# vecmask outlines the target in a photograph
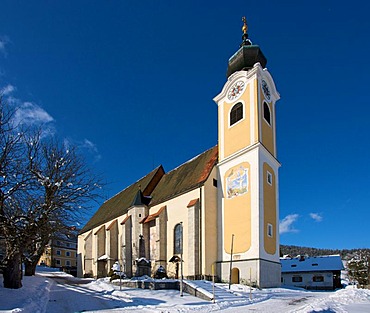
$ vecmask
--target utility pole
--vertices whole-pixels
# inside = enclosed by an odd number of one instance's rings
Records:
[[[231,253],[230,266],[229,281],[229,289],[231,288],[231,284],[232,272],[232,268],[233,252],[233,244],[234,234],[232,234],[231,245]]]
[[[215,261],[212,265],[212,273],[213,289],[212,287],[213,295],[213,303],[215,303]]]
[[[183,226],[182,222],[180,222],[181,226],[181,252],[180,257],[181,255],[180,266],[180,295],[182,298],[183,294]]]

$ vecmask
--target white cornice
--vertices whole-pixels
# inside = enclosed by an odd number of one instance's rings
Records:
[[[270,161],[276,166],[280,168],[281,164],[260,142],[258,142],[238,151],[235,153],[225,158],[216,165],[219,167],[230,161],[239,157],[242,155],[252,151],[253,150],[259,149],[263,150],[266,157],[270,159]]]
[[[222,99],[226,98],[227,94],[227,91],[231,85],[239,79],[243,78],[248,80],[257,74],[265,79],[268,83],[270,87],[274,101],[280,100],[280,96],[276,89],[273,79],[267,68],[263,69],[259,62],[253,66],[253,68],[246,71],[242,70],[243,71],[238,71],[229,76],[227,81],[219,94],[212,99],[218,104],[219,104]]]
[[[226,97],[227,93],[227,91],[232,84],[237,80],[241,78],[247,79],[247,80],[257,73],[258,69],[259,68],[263,69],[262,68],[260,64],[256,63],[252,69],[245,71],[238,71],[229,76],[228,79],[220,93],[213,99],[218,105],[220,101],[221,100]]]
[[[275,102],[279,100],[280,99],[280,95],[277,90],[273,79],[267,68],[263,68],[265,69],[262,69],[261,74],[262,78],[267,82],[270,88],[272,95],[273,102]]]

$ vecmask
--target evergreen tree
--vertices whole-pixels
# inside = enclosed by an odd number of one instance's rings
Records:
[[[350,278],[351,279],[355,281],[362,287],[369,285],[369,268],[370,254],[368,249],[358,250],[353,256],[347,263],[348,274]]]

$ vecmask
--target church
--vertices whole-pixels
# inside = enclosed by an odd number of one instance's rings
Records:
[[[276,151],[275,102],[280,99],[273,80],[266,66],[267,60],[259,46],[253,44],[248,37],[248,28],[244,17],[242,40],[240,47],[228,61],[227,80],[221,91],[214,99],[218,107],[218,145],[214,146],[169,172],[165,172],[161,165],[105,202],[85,225],[78,236],[78,276],[89,275],[96,277],[105,277],[115,262],[119,262],[128,277],[146,274],[154,276],[158,269],[164,269],[168,277],[177,278],[181,275],[186,279],[210,279],[214,274],[219,281],[238,283],[250,283],[261,288],[280,286],[281,279],[281,267],[279,259],[279,243],[278,170],[280,166]]]

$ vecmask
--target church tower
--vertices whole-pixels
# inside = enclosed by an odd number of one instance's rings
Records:
[[[219,154],[218,173],[219,177],[218,192],[219,221],[218,230],[218,244],[220,248],[218,258],[218,273],[222,280],[236,282],[243,280],[261,287],[275,287],[280,285],[279,239],[278,176],[278,171],[280,164],[277,159],[276,144],[276,135],[275,104],[279,97],[273,79],[266,67],[267,60],[258,45],[253,45],[248,38],[246,19],[244,19],[242,42],[238,51],[228,60],[227,81],[222,90],[214,99],[218,106],[218,144]]]

